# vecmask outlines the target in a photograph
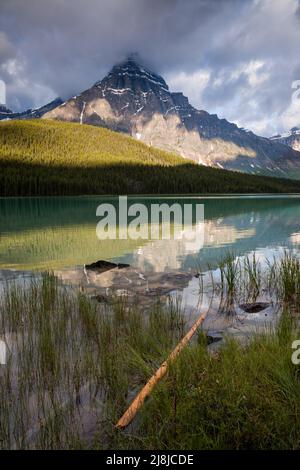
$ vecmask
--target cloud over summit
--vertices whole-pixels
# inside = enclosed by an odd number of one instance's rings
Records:
[[[88,87],[103,76],[112,66],[131,52],[137,52],[146,64],[165,77],[171,89],[183,91],[195,106],[219,115],[262,134],[268,135],[283,130],[292,121],[287,115],[291,102],[293,80],[300,79],[300,3],[296,0],[142,0],[0,0],[0,77],[7,82],[8,106],[15,109],[40,105],[57,96],[68,97]],[[300,124],[300,107],[299,103],[299,120],[293,108],[293,125]]]

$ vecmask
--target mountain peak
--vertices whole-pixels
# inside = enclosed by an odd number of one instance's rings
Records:
[[[142,62],[137,54],[133,53],[128,56],[125,60],[113,66],[113,67],[105,78],[95,83],[95,86],[104,86],[108,84],[110,88],[119,89],[126,89],[132,88],[136,91],[138,87],[145,92],[152,89],[156,90],[158,87],[167,92],[169,92],[168,86],[163,78],[150,70],[142,64]]]
[[[299,152],[300,150],[300,128],[298,127],[293,127],[287,132],[283,134],[279,134],[272,137],[271,138],[270,140],[286,145]]]

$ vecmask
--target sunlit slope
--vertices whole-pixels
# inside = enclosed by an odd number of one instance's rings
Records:
[[[0,123],[0,196],[41,195],[113,194],[124,194],[209,193],[283,192],[300,192],[300,182],[283,179],[262,177],[204,167],[192,163],[182,158],[143,144],[131,138],[107,129],[84,125],[43,120],[34,120],[30,121],[6,121]]]

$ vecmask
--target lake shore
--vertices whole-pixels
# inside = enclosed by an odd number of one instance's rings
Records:
[[[7,284],[1,297],[0,306],[1,337],[7,346],[7,363],[0,367],[0,397],[5,406],[1,407],[1,444],[3,448],[32,448],[171,449],[176,447],[180,449],[251,448],[299,448],[300,422],[299,367],[291,362],[292,344],[299,335],[300,263],[295,255],[288,253],[276,266],[271,266],[267,274],[261,274],[254,258],[238,267],[238,259],[228,257],[220,262],[220,277],[211,283],[212,291],[219,304],[218,318],[236,323],[241,328],[241,300],[253,306],[268,286],[269,300],[276,298],[279,309],[277,320],[270,323],[262,321],[260,330],[257,315],[264,314],[268,306],[262,304],[263,310],[244,312],[244,318],[254,316],[252,330],[241,336],[227,329],[221,338],[204,328],[199,329],[193,340],[172,365],[165,379],[160,382],[132,424],[122,432],[113,427],[140,389],[189,329],[192,319],[183,313],[181,304],[172,296],[167,304],[156,302],[146,311],[137,304],[129,304],[125,295],[112,296],[109,303],[98,301],[77,288],[68,286],[51,274],[44,274],[38,279],[32,279],[25,288],[13,283]],[[202,282],[196,278],[200,297]],[[198,315],[204,306],[199,303]]]

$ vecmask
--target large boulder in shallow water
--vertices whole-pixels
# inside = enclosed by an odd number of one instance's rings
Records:
[[[119,264],[103,260],[99,260],[95,262],[84,266],[87,270],[91,270],[99,272],[104,272],[115,268],[122,269],[130,266],[129,264],[121,263],[119,263]]]
[[[266,310],[270,305],[270,303],[268,302],[252,302],[254,303],[249,303],[241,304],[240,307],[244,312],[249,313],[257,313]]]

